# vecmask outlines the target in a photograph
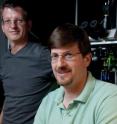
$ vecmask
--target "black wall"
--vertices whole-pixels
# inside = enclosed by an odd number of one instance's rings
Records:
[[[104,18],[104,14],[107,8],[105,8],[105,2],[109,1],[107,0],[87,0],[89,1],[85,0],[78,0],[78,25],[85,29],[86,29],[90,36],[91,35],[96,35],[97,32],[98,34],[101,29],[102,31],[102,27]],[[109,4],[109,18],[110,28],[109,26],[110,30],[112,28],[116,28],[116,15],[117,1],[115,0],[108,0],[110,1]]]
[[[41,40],[45,42],[48,38],[48,37],[53,29],[60,24],[63,23],[69,22],[74,24],[75,22],[74,23],[75,17],[75,0],[48,0],[50,1],[44,0],[46,1],[42,0],[33,2],[35,0],[30,0],[30,2],[31,8],[30,6],[32,13],[33,22],[33,26],[32,30],[34,34],[35,33]],[[32,6],[33,4],[33,8]]]
[[[52,30],[59,24],[69,22],[75,24],[75,6],[76,0],[51,0],[47,1],[43,0],[36,1],[32,0],[28,1],[29,0],[25,0],[28,4],[32,14],[33,21],[33,25],[32,32],[38,36],[41,40],[42,42],[46,42]],[[106,0],[78,0],[78,25],[81,26],[84,21],[86,21],[88,22],[88,26],[85,28],[89,34],[89,35],[93,33],[94,32],[95,34],[97,30],[98,32],[98,29],[103,22],[104,16],[104,3],[108,1]],[[111,28],[115,28],[116,26],[116,2],[117,4],[116,0],[110,0],[109,9],[109,14],[111,22]],[[94,25],[95,20],[97,22],[96,26],[93,27],[93,29],[90,25],[92,24],[92,21]]]

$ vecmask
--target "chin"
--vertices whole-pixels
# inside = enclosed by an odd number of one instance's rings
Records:
[[[13,40],[17,40],[21,38],[21,36],[19,35],[14,35],[10,36],[10,39]]]
[[[69,81],[57,80],[59,85],[63,86],[67,86],[72,83],[70,82],[72,81]]]

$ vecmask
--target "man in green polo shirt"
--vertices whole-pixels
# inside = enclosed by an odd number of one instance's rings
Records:
[[[113,84],[101,81],[94,78],[91,73],[87,69],[91,62],[92,54],[91,56],[91,51],[90,42],[88,38],[88,36],[85,31],[72,24],[65,24],[58,26],[52,33],[50,37],[51,57],[51,62],[54,74],[60,86],[58,89],[48,94],[43,100],[39,108],[35,117],[34,124],[117,124],[117,86]]]

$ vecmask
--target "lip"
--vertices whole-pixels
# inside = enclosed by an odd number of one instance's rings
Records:
[[[69,73],[71,71],[65,70],[57,70],[56,72],[61,74],[64,73]]]
[[[71,72],[57,72],[55,73],[59,76],[64,76],[69,74]]]
[[[9,31],[10,34],[18,34],[20,32],[18,31]]]
[[[18,32],[20,31],[12,30],[13,31],[8,31],[12,33],[13,32]]]

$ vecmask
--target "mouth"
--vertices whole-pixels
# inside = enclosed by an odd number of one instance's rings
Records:
[[[71,72],[71,70],[67,69],[59,69],[55,71],[59,74],[63,74]]]
[[[9,33],[14,34],[18,34],[20,32],[16,31],[12,31]]]
[[[68,75],[71,71],[56,71],[57,76],[64,76]]]
[[[17,30],[10,30],[9,33],[19,33],[19,31]]]

